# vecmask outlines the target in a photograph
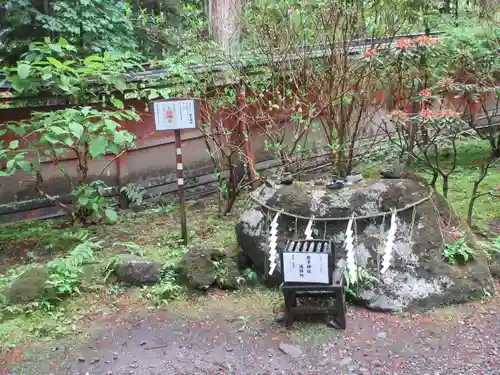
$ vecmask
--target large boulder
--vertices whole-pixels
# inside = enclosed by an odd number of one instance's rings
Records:
[[[162,264],[157,261],[140,259],[131,255],[122,255],[116,266],[115,273],[119,281],[131,284],[139,285],[146,284],[154,284],[160,280],[162,269]]]
[[[46,284],[49,279],[49,273],[47,267],[35,267],[27,270],[14,280],[6,292],[6,295],[8,302],[13,304],[24,303],[35,301],[43,297],[46,291]]]
[[[486,255],[478,250],[474,260],[460,266],[448,264],[443,257],[443,247],[448,240],[447,233],[456,231],[452,227],[459,227],[460,223],[444,198],[436,193],[430,195],[428,187],[412,179],[389,179],[391,180],[368,181],[338,190],[329,190],[322,186],[314,186],[301,182],[295,182],[291,185],[263,186],[255,192],[254,196],[259,202],[253,202],[242,214],[236,226],[236,233],[243,259],[250,260],[254,269],[265,277],[268,285],[275,286],[282,284],[279,265],[272,276],[267,276],[268,260],[269,222],[277,211],[284,210],[279,219],[279,240],[298,237],[303,238],[308,220],[297,220],[293,215],[309,218],[345,218],[337,221],[315,222],[313,226],[313,237],[333,239],[335,246],[335,257],[338,267],[345,267],[344,237],[349,218],[353,215],[360,217],[355,223],[355,257],[357,266],[379,282],[361,282],[356,289],[357,301],[368,308],[385,311],[399,311],[417,308],[429,308],[437,305],[462,302],[481,296],[489,288],[494,288]],[[394,209],[401,209],[411,205],[415,206],[398,212],[396,238],[390,269],[380,276],[380,271],[385,241],[390,224],[390,212]]]

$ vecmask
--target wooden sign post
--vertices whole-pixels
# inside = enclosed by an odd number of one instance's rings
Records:
[[[180,205],[181,232],[184,244],[187,245],[188,241],[188,237],[186,219],[183,168],[181,133],[181,129],[195,129],[198,122],[198,108],[199,102],[195,100],[168,100],[162,101],[154,102],[154,107],[155,125],[157,131],[173,130],[175,135],[176,162],[177,166],[177,176],[178,194]]]

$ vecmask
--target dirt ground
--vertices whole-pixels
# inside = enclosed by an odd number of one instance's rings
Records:
[[[500,375],[500,296],[485,301],[440,309],[421,315],[396,315],[377,313],[350,307],[348,313],[348,327],[346,331],[337,331],[321,323],[298,322],[291,330],[286,330],[273,321],[272,309],[262,310],[258,299],[247,301],[248,305],[229,295],[213,298],[207,305],[190,307],[174,305],[159,311],[136,310],[110,315],[103,313],[102,318],[92,324],[90,332],[84,339],[70,338],[64,341],[41,343],[23,351],[13,350],[4,356],[10,366],[0,370],[0,375],[37,375],[41,374],[64,375],[266,375],[277,374],[329,375],[344,374],[456,375],[460,374],[483,375]],[[282,343],[291,344],[286,353],[279,348]],[[255,311],[248,311],[248,315],[238,316],[245,309],[251,310],[252,303]]]

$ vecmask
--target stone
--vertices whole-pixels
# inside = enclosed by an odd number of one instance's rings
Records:
[[[140,259],[136,257],[128,255],[121,256],[115,271],[115,273],[119,281],[131,284],[139,285],[146,284],[153,284],[159,281],[162,269],[162,264],[156,261]]]
[[[46,292],[46,284],[49,279],[48,267],[35,267],[27,270],[14,280],[10,286],[6,290],[5,294],[8,302],[14,304],[31,302],[42,298]]]
[[[492,255],[492,261],[490,265],[490,270],[493,277],[497,279],[500,279],[500,251],[498,251]]]
[[[298,347],[294,345],[284,343],[280,343],[279,345],[279,349],[284,353],[292,357],[293,358],[298,358],[302,354],[302,350]]]
[[[351,184],[355,184],[359,183],[363,181],[363,176],[361,175],[347,175],[345,179],[346,184],[350,185]]]
[[[90,291],[104,284],[104,277],[105,272],[106,264],[95,263],[97,264],[87,264],[82,266],[82,278],[81,291]]]
[[[415,216],[412,208],[397,213],[397,229],[393,254],[390,267],[383,275],[379,275],[383,249],[390,221],[390,215],[383,216],[394,208],[400,209],[429,196],[429,188],[417,180],[392,178],[370,181],[364,181],[354,186],[347,186],[339,190],[330,190],[322,186],[311,186],[298,180],[288,186],[262,186],[254,191],[253,196],[268,206],[284,212],[279,219],[278,235],[279,239],[295,238],[296,219],[286,213],[304,217],[329,218],[345,218],[338,221],[329,221],[325,230],[323,223],[313,226],[313,238],[331,238],[335,246],[336,267],[345,267],[344,239],[347,223],[352,214],[369,217],[356,222],[355,258],[357,264],[375,278],[378,282],[365,282],[356,286],[356,304],[378,311],[409,311],[468,301],[482,297],[484,291],[495,290],[486,254],[477,250],[475,259],[460,266],[452,266],[443,259],[444,237],[441,231],[443,221],[449,226],[462,229],[469,239],[471,247],[475,248],[475,239],[468,229],[461,228],[459,219],[444,198],[437,193],[415,206]],[[272,218],[275,214],[252,200],[242,212],[235,228],[237,240],[245,259],[269,287],[277,287],[283,282],[279,263],[273,275],[268,276],[268,229],[269,223],[268,216]],[[297,220],[297,236],[303,239],[308,220]]]
[[[201,290],[205,290],[211,286],[216,284],[219,288],[232,290],[238,288],[238,281],[240,274],[237,262],[231,256],[217,249],[206,247],[193,247],[185,254],[177,265],[178,270],[180,275],[193,287]]]

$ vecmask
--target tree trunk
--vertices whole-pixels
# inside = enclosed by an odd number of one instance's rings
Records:
[[[241,12],[241,0],[209,0],[209,13],[210,35],[213,40],[227,53],[233,52],[239,42],[240,30],[238,25]]]

